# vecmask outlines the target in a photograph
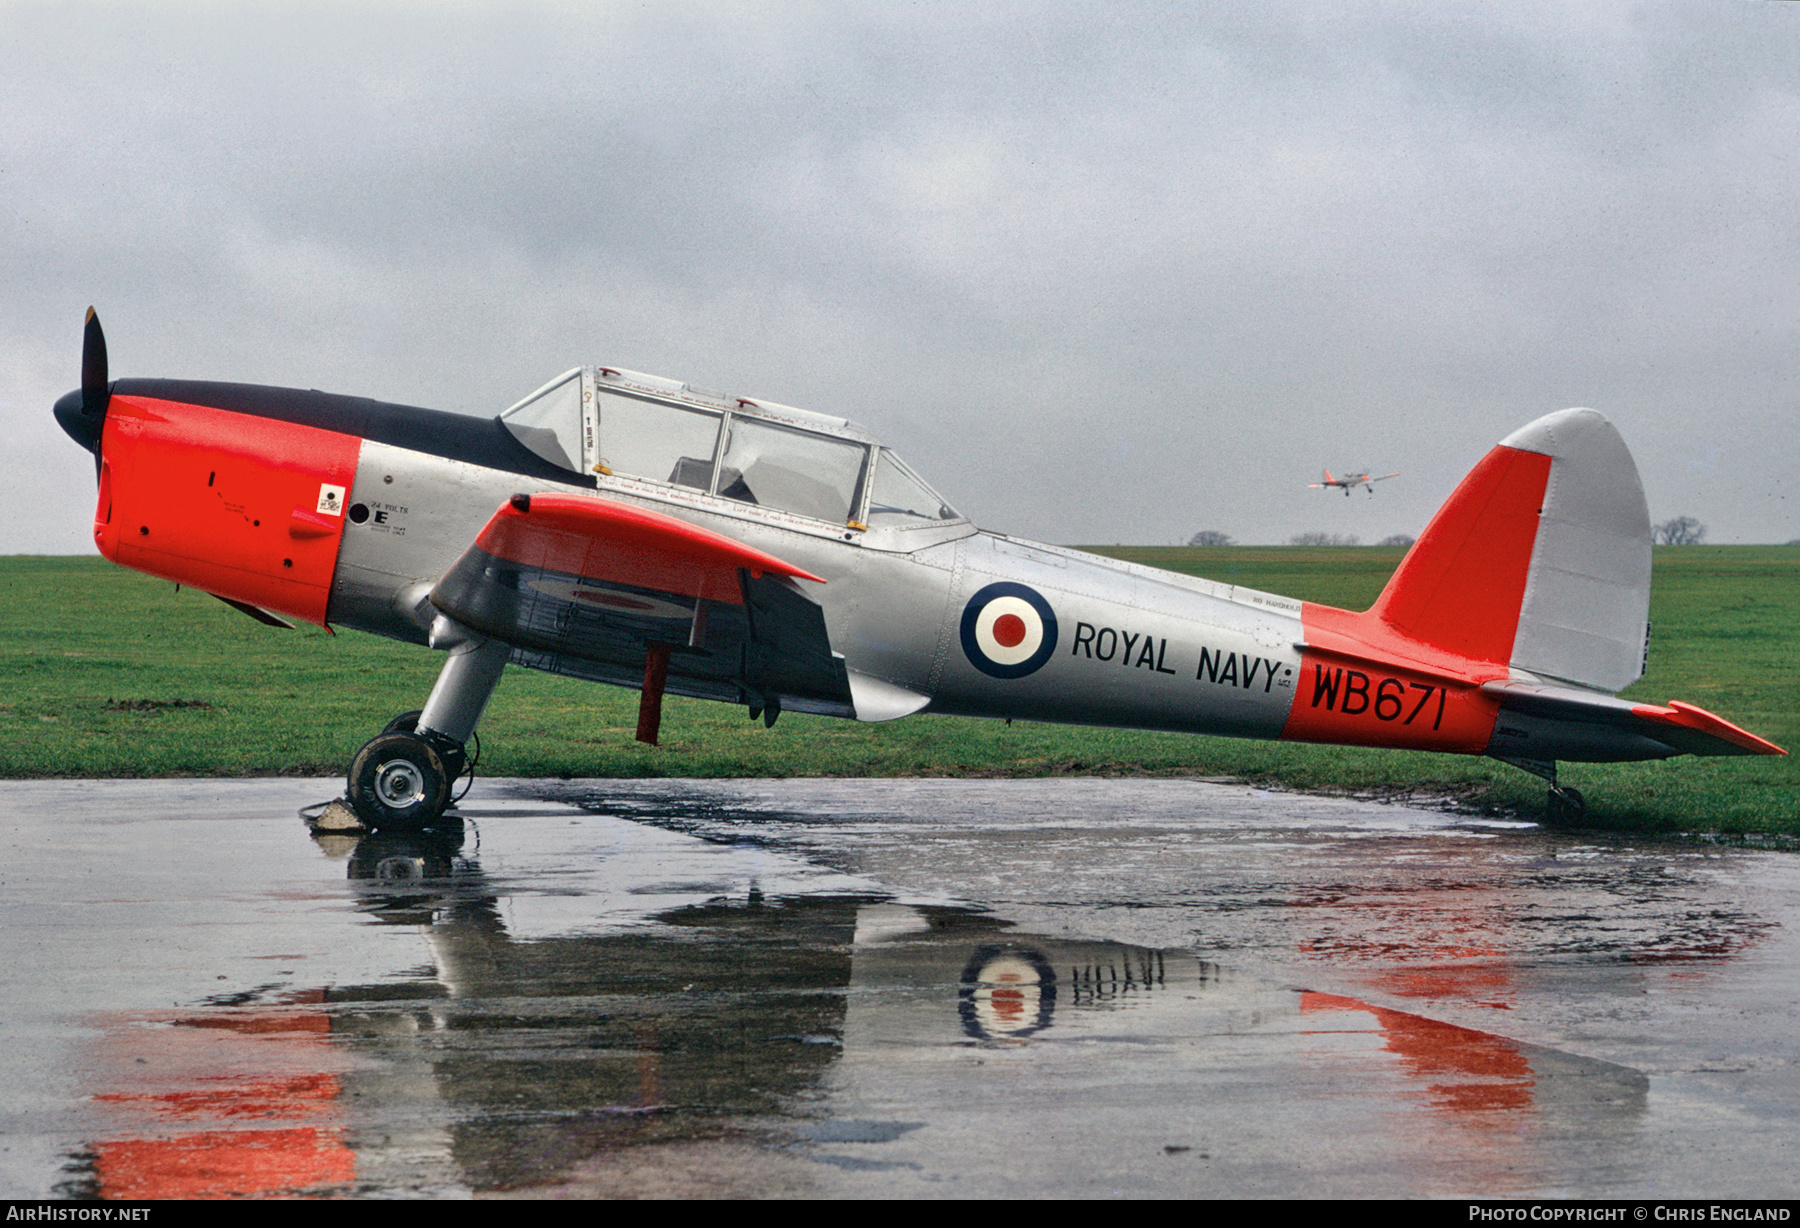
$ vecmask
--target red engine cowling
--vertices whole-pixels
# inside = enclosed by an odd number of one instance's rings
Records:
[[[117,564],[323,626],[361,441],[354,436],[235,412],[144,397],[116,395],[110,401],[104,431],[99,501],[96,509],[95,540],[101,554]]]

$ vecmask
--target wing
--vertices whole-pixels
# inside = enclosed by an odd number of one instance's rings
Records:
[[[593,497],[540,494],[516,496],[496,512],[473,545],[430,592],[433,606],[460,623],[513,646],[513,663],[645,690],[639,737],[653,742],[661,691],[744,704],[770,719],[784,708],[853,717],[855,711],[843,658],[832,651],[822,611],[795,580],[825,582],[807,571],[730,538],[644,508]],[[667,677],[657,677],[659,657]]]
[[[1717,755],[1784,754],[1785,750],[1703,709],[1675,700],[1664,706],[1634,702],[1579,689],[1497,679],[1483,684],[1480,690],[1500,701],[1501,711],[1488,754],[1506,758],[1582,761],[1665,758],[1680,754]]]

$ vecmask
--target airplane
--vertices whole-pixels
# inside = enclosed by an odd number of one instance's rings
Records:
[[[1342,488],[1347,498],[1353,489],[1359,486],[1366,487],[1372,497],[1374,482],[1398,476],[1398,472],[1376,477],[1367,472],[1348,474],[1341,478],[1334,478],[1328,469],[1322,470],[1324,482],[1308,484],[1308,488]]]
[[[491,419],[295,388],[159,379],[109,379],[104,334],[90,307],[83,342],[81,386],[55,402],[58,423],[96,458],[95,546],[111,562],[200,589],[270,625],[341,625],[442,651],[443,668],[421,709],[395,717],[350,760],[347,799],[369,827],[403,832],[435,825],[469,766],[468,743],[508,663],[639,690],[638,739],[656,743],[665,692],[741,705],[771,727],[786,709],[880,723],[924,712],[1492,756],[1544,778],[1550,819],[1583,815],[1585,799],[1557,782],[1557,763],[1787,752],[1694,705],[1616,699],[1646,664],[1651,545],[1647,506],[1633,459],[1612,423],[1590,408],[1555,412],[1512,432],[1475,465],[1420,536],[1369,611],[1343,610],[979,530],[879,441],[847,420],[612,367],[570,369]]]

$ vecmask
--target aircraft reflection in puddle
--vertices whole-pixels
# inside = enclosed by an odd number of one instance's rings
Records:
[[[650,1146],[727,1137],[760,1144],[809,1140],[819,1181],[874,1167],[953,1169],[985,1160],[931,1139],[943,1112],[983,1111],[1010,1130],[1018,1103],[1067,1094],[1075,1121],[1099,1122],[1107,1087],[1135,1083],[1188,1106],[1252,1067],[1294,1070],[1313,1089],[1335,1080],[1361,1100],[1425,1108],[1447,1125],[1513,1124],[1570,1108],[1627,1121],[1642,1111],[1646,1084],[1640,1073],[1341,997],[1300,991],[1240,976],[1186,953],[1028,934],[973,909],[909,906],[864,896],[739,896],[657,913],[629,931],[520,941],[507,932],[507,892],[458,841],[417,837],[365,839],[348,857],[357,906],[377,925],[419,926],[429,964],[392,980],[97,1021],[104,1036],[90,1065],[104,1090],[93,1099],[103,1124],[67,1192],[121,1198],[417,1193],[450,1194],[557,1183]],[[883,1165],[848,1156],[844,1147],[877,1141],[912,1158]]]
[[[124,1132],[97,1143],[77,1161],[82,1174],[60,1192],[73,1196],[131,1200],[204,1198],[350,1188],[357,1180],[357,1157],[347,1144],[348,1105],[342,1100],[350,1055],[330,1043],[331,1017],[317,1007],[323,996],[315,991],[302,999],[247,1010],[218,1007],[95,1020],[104,1038],[91,1062],[95,1076],[112,1089],[94,1097],[98,1109]]]

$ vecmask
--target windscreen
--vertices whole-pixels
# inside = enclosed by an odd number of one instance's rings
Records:
[[[958,514],[889,451],[884,448],[880,453],[872,484],[868,517],[869,526],[915,526],[960,518]]]
[[[581,378],[577,369],[500,415],[502,422],[518,441],[541,458],[567,470],[579,471]]]

